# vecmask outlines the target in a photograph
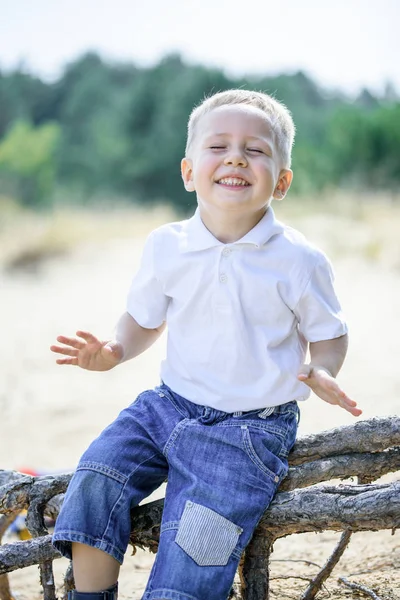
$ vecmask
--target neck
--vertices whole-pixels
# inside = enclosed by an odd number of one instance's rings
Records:
[[[213,210],[212,214],[203,207],[199,207],[200,215],[203,223],[216,239],[223,243],[233,243],[244,237],[248,232],[252,230],[263,217],[269,208],[267,206],[260,211],[246,215],[240,214],[222,212],[215,214]]]

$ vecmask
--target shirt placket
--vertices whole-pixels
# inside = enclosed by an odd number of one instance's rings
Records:
[[[216,294],[218,312],[221,316],[225,314],[230,318],[232,310],[231,299],[232,286],[234,285],[232,269],[232,263],[234,251],[230,246],[225,246],[220,252],[218,267],[218,275],[217,296]]]

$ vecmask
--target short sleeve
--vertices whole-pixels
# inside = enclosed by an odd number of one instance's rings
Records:
[[[334,277],[332,268],[327,258],[322,254],[320,254],[305,288],[294,310],[299,323],[299,330],[308,342],[314,342],[338,338],[347,333],[347,327],[341,307],[334,288]]]
[[[155,235],[153,232],[146,240],[142,255],[140,267],[133,279],[128,295],[127,302],[127,311],[143,328],[153,329],[158,327],[165,321],[169,298],[164,294],[161,283],[157,277],[156,270],[155,243]]]

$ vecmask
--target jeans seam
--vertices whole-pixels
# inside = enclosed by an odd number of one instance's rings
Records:
[[[103,532],[103,538],[107,537],[107,533],[109,528],[116,529],[111,527],[111,522],[113,518],[115,512],[117,508],[120,504],[121,500],[124,495],[126,488],[127,483],[128,479],[122,487],[121,491],[112,508],[109,513],[109,515],[107,523],[105,528]]]
[[[179,591],[167,588],[158,588],[151,591],[146,596],[146,600],[151,600],[152,597],[155,600],[163,599],[165,598],[168,600],[179,600],[183,599],[194,600],[198,600],[200,599],[184,592],[179,592]],[[154,595],[157,594],[157,596]]]
[[[173,395],[169,389],[163,388],[162,393],[163,393],[165,398],[169,401],[177,412],[184,418],[188,418],[188,414],[180,409],[180,408],[174,398]]]
[[[278,474],[273,473],[268,467],[266,467],[256,453],[250,438],[249,432],[246,427],[243,431],[243,440],[245,448],[247,451],[246,453],[249,457],[252,462],[275,483],[278,481],[275,481],[276,477],[279,477]]]
[[[175,426],[166,443],[163,449],[163,455],[167,458],[169,452],[172,446],[173,445],[183,429],[187,426],[190,421],[190,419],[186,418],[181,421]]]
[[[120,472],[108,466],[103,463],[92,461],[82,461],[77,467],[76,471],[86,470],[90,470],[96,473],[98,473],[111,478],[118,482],[118,483],[125,484],[128,478],[127,476]]]
[[[157,453],[154,454],[147,458],[135,467],[135,468],[126,479],[125,483],[124,483],[120,493],[111,510],[110,511],[108,521],[104,530],[103,535],[104,539],[107,535],[108,530],[111,526],[111,521],[120,504],[125,493],[127,484],[131,479],[139,468],[144,464],[149,461],[155,456],[157,456]]]
[[[271,433],[278,436],[284,440],[287,435],[287,428],[277,427],[271,426],[270,424],[263,422],[239,420],[239,419],[233,423],[232,422],[224,423],[225,422],[216,424],[217,427],[240,427],[247,426]]]
[[[171,522],[167,522],[161,525],[160,532],[161,533],[163,533],[165,531],[178,529],[179,525],[179,521],[169,521]]]
[[[235,549],[232,552],[231,557],[235,557],[235,558],[240,560],[244,550],[245,549],[238,545],[237,545]]]
[[[100,546],[106,545],[114,550],[114,554],[111,554],[116,560],[122,564],[124,556],[124,553],[116,546],[102,537],[100,538],[85,534],[79,531],[71,530],[61,530],[56,533],[52,536],[53,545],[55,541],[56,542],[62,544],[69,543],[71,544],[76,542],[79,543],[84,543],[96,548]],[[82,538],[86,540],[85,542],[82,542]],[[93,542],[93,544],[88,544],[88,542]]]

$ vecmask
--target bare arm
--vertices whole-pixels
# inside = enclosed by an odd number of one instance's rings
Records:
[[[332,377],[336,377],[342,367],[348,348],[348,336],[347,334],[335,339],[310,343],[311,366],[315,365],[326,369]]]
[[[160,327],[153,329],[147,329],[140,326],[130,314],[126,311],[120,318],[116,326],[115,335],[115,343],[121,345],[122,349],[122,357],[120,362],[124,362],[139,355],[149,348],[160,337],[166,326],[165,321]]]
[[[335,379],[344,361],[347,352],[348,344],[348,334],[335,339],[310,343],[310,354],[311,360],[309,364],[303,364],[298,374],[298,379],[308,385],[318,397],[333,405],[339,405],[354,416],[359,416],[362,412],[357,406],[356,402],[348,397],[340,387]]]
[[[124,313],[120,318],[116,327],[114,340],[100,340],[89,332],[80,330],[76,332],[76,337],[57,336],[57,340],[61,345],[53,345],[49,348],[56,353],[62,355],[66,358],[59,358],[56,362],[61,365],[75,365],[87,370],[102,371],[110,370],[119,364],[137,356],[145,351],[158,339],[165,328],[165,323],[155,329],[146,329],[140,326],[129,313]]]

